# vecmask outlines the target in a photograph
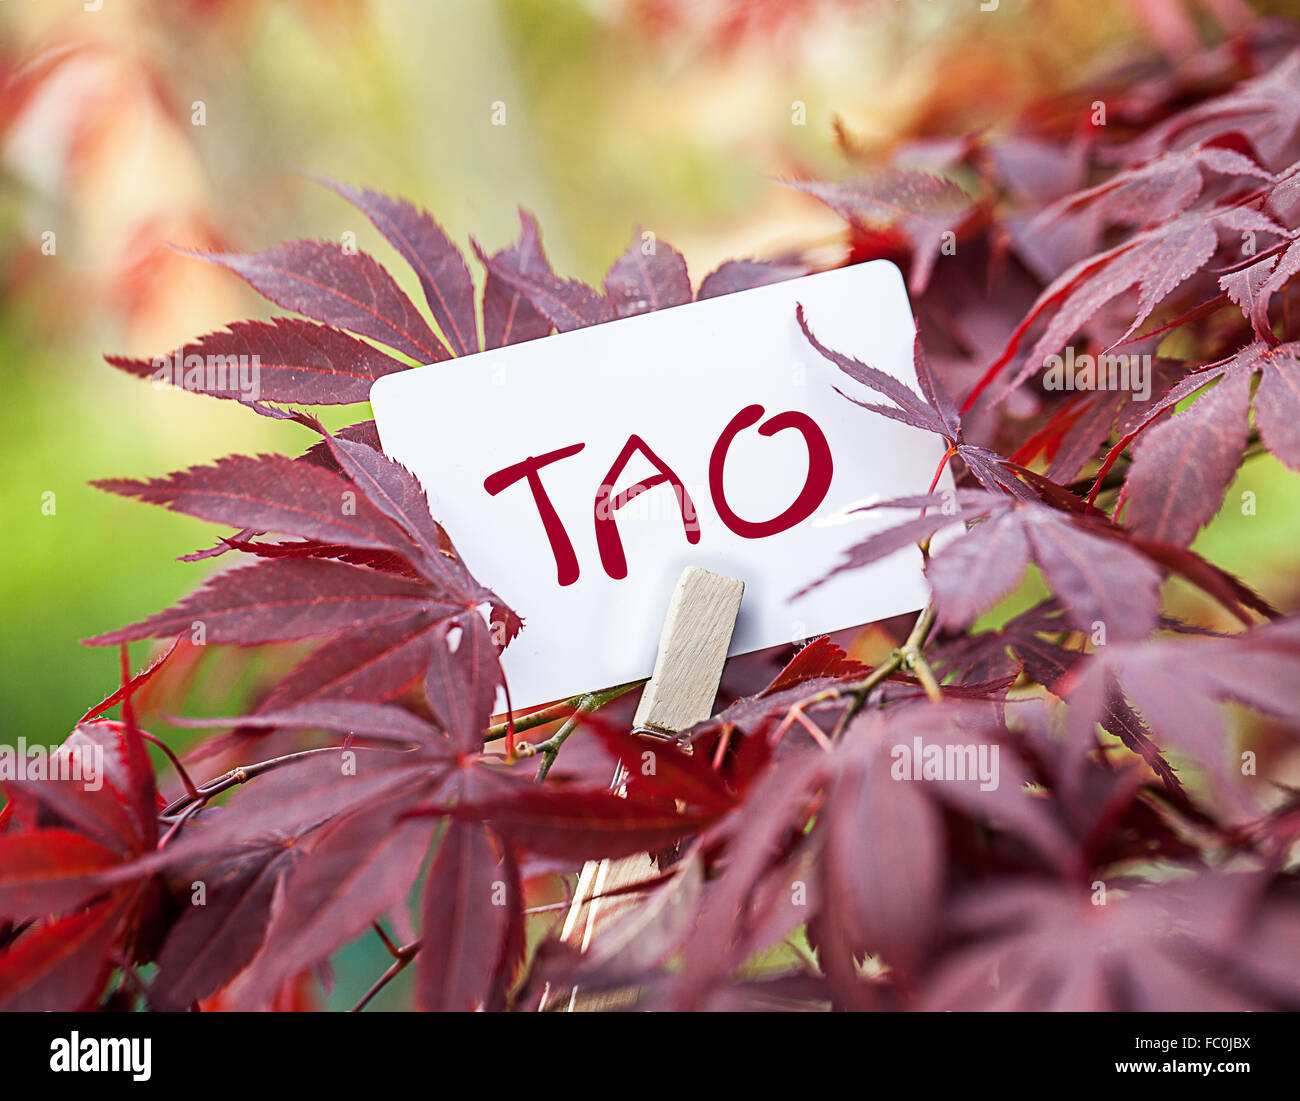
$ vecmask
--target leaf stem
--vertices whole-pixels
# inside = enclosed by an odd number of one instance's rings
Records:
[[[536,782],[542,783],[548,774],[560,749],[585,717],[606,704],[644,683],[643,679],[579,696],[546,710],[551,711],[558,707],[563,707],[569,712],[565,722],[556,733],[544,741],[535,743],[521,742],[516,747],[516,757],[545,756],[536,777]],[[528,716],[521,722],[526,722],[534,716]]]
[[[585,700],[595,697],[601,698],[598,707],[645,683],[646,677],[593,693],[580,694],[514,720],[514,731],[519,732],[531,729],[570,717]],[[508,734],[508,724],[504,722],[488,727],[484,742],[499,740]],[[522,749],[522,743],[517,749]],[[527,755],[526,749],[522,755]]]
[[[904,664],[915,672],[931,702],[941,702],[942,694],[934,674],[923,655],[923,648],[936,620],[936,613],[933,602],[926,605],[899,653]]]
[[[941,459],[935,471],[928,493],[933,493],[948,461],[957,454],[957,443],[950,443],[950,445]]]
[[[376,981],[353,1008],[352,1012],[360,1012],[385,987],[413,961],[421,946],[421,941],[417,940],[409,944],[396,949],[394,961]]]
[[[541,784],[545,780],[564,743],[586,716],[598,706],[595,695],[585,697],[583,702],[552,737],[531,747],[533,752],[543,754],[544,758],[536,777],[536,782]]]
[[[381,940],[388,951],[395,958],[400,958],[401,950],[390,938],[378,920],[372,921],[372,927]]]
[[[141,737],[157,747],[167,758],[177,773],[185,788],[187,795],[194,799],[200,798],[199,791],[181,762],[168,745],[155,736],[143,730],[139,730]]]
[[[854,684],[829,688],[809,698],[804,704],[838,699],[848,696],[852,697],[832,736],[832,740],[838,740],[850,721],[861,709],[872,690],[879,684],[906,665],[914,670],[931,700],[936,702],[942,698],[934,675],[920,653],[935,623],[936,615],[934,605],[930,601],[922,611],[903,645],[894,651],[887,660],[876,666],[866,678]]]
[[[904,654],[905,661],[908,666],[916,675],[931,702],[938,703],[942,701],[942,693],[934,674],[924,657],[918,649]]]
[[[193,796],[189,793],[178,797],[160,813],[160,818],[169,819],[192,805],[197,800],[201,806],[217,795],[252,778],[297,760],[323,753],[339,753],[344,750],[337,745],[303,750],[252,764],[231,769],[197,788]],[[407,752],[402,749],[383,747],[353,747],[352,752]]]

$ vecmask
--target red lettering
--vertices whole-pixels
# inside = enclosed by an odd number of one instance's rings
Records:
[[[575,583],[579,576],[579,565],[571,542],[560,518],[542,485],[538,471],[543,467],[578,453],[585,447],[585,443],[577,443],[536,457],[532,456],[488,476],[484,481],[484,489],[493,496],[521,479],[526,479],[531,490],[557,565],[557,582],[562,587]]]
[[[743,538],[758,539],[784,532],[811,516],[828,494],[833,474],[833,460],[827,439],[814,420],[805,413],[790,410],[770,417],[757,428],[760,435],[767,437],[789,428],[801,433],[808,451],[808,471],[801,491],[786,509],[767,521],[749,521],[738,516],[726,502],[723,475],[730,446],[738,433],[763,419],[764,406],[752,403],[741,410],[724,428],[712,451],[709,463],[709,486],[715,508],[728,529]],[[693,500],[678,475],[637,435],[630,435],[598,489],[594,504],[594,523],[597,546],[603,568],[610,578],[621,581],[628,573],[626,556],[614,513],[648,490],[666,484],[673,489],[688,544],[698,544],[702,534]],[[537,456],[532,456],[485,477],[484,488],[493,497],[522,479],[527,481],[556,562],[558,584],[562,587],[576,583],[580,574],[578,559],[562,521],[540,480],[540,469],[581,452],[586,444],[578,443]],[[615,495],[614,486],[636,452],[640,452],[657,471]]]
[[[608,576],[617,580],[627,576],[627,564],[617,525],[613,513],[644,492],[661,484],[670,484],[676,495],[688,543],[694,544],[700,541],[700,527],[693,502],[680,478],[637,436],[632,434],[614,462],[598,490],[594,507],[595,533],[602,564]],[[612,487],[634,453],[639,450],[660,472],[649,476],[611,499]]]
[[[733,533],[749,539],[763,538],[789,529],[810,516],[823,501],[830,488],[833,472],[832,454],[825,436],[812,418],[801,412],[789,411],[775,415],[763,423],[758,430],[761,436],[771,436],[785,428],[793,428],[802,433],[809,454],[807,478],[801,491],[790,506],[770,520],[758,522],[744,520],[729,507],[725,498],[723,475],[727,454],[732,441],[739,432],[759,421],[765,411],[762,405],[754,404],[743,408],[722,431],[711,454],[709,468],[710,491],[719,516]]]

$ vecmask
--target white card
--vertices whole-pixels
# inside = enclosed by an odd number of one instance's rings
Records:
[[[524,708],[650,675],[668,599],[683,568],[697,565],[742,579],[746,587],[730,654],[745,653],[919,609],[928,597],[918,549],[908,548],[864,569],[848,572],[792,601],[793,594],[837,566],[845,548],[906,517],[898,512],[852,512],[863,504],[927,491],[945,448],[940,438],[862,409],[835,391],[883,402],[812,349],[796,323],[795,304],[802,303],[808,324],[823,344],[916,386],[912,357],[914,326],[901,273],[888,261],[875,261],[561,334],[384,377],[373,384],[371,399],[384,452],[413,471],[471,571],[526,619],[526,627],[502,655],[513,704]],[[529,481],[507,470],[529,458],[571,452],[536,468],[535,477],[564,531],[552,539]],[[686,493],[664,480],[621,504],[620,493],[667,468]],[[611,469],[634,435],[659,459],[659,465],[633,442],[625,469],[610,480]],[[598,492],[608,479],[614,491],[598,506]]]

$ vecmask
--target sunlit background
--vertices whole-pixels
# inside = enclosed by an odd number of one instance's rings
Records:
[[[233,452],[301,450],[306,432],[199,395],[155,390],[106,366],[103,353],[154,356],[239,317],[269,317],[273,309],[231,274],[175,252],[170,246],[256,250],[296,237],[354,238],[404,282],[410,277],[366,220],[311,177],[326,176],[404,195],[427,207],[458,242],[498,247],[514,237],[519,205],[536,213],[555,270],[595,282],[640,226],[682,250],[697,280],[725,257],[800,255],[836,262],[843,223],[814,200],[779,185],[783,176],[850,176],[841,144],[866,151],[940,120],[951,132],[1008,122],[1028,99],[1086,83],[1098,71],[1156,51],[1174,57],[1246,10],[1241,0],[1003,0],[984,12],[978,0],[291,0],[8,0],[0,5],[0,347],[4,384],[0,652],[3,738],[55,743],[116,682],[116,654],[82,647],[78,639],[144,617],[193,588],[209,567],[174,560],[213,541],[214,527],[89,489],[90,478],[154,476]],[[1250,520],[1225,514],[1201,537],[1197,548],[1288,608],[1300,603],[1295,567],[1300,481],[1266,457],[1247,463],[1237,490],[1255,487],[1274,514]],[[196,710],[222,714],[232,687],[218,678]],[[358,976],[375,973],[370,946],[358,953]],[[331,423],[363,419],[365,410],[349,410]]]

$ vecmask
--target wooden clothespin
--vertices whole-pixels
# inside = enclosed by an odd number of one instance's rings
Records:
[[[745,587],[741,580],[691,566],[682,572],[668,607],[652,677],[646,686],[634,717],[634,733],[649,739],[676,740],[678,733],[710,717]],[[607,899],[609,893],[652,879],[655,869],[649,855],[640,855],[585,864],[561,931],[561,940],[575,942],[585,952],[597,926],[637,897],[633,893]],[[626,1008],[635,1001],[636,991],[615,991],[586,995],[576,990],[564,992],[557,1009],[591,1011]],[[617,770],[612,784],[617,790],[625,780],[621,768]]]

